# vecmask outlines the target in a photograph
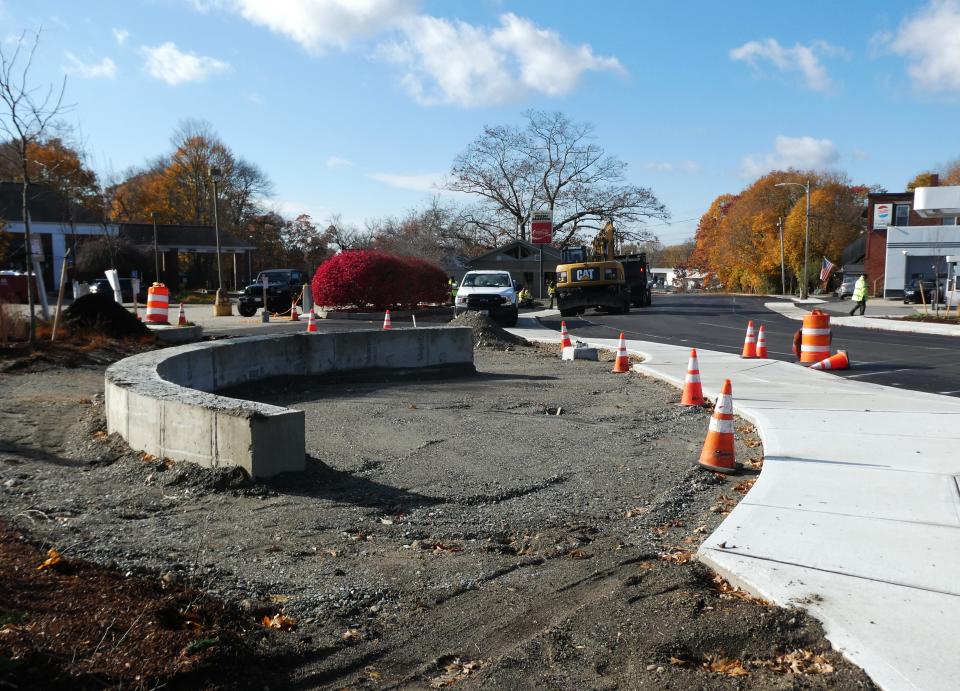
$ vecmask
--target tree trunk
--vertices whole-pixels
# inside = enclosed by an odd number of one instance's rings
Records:
[[[36,323],[35,308],[34,283],[31,236],[30,220],[28,210],[28,185],[29,177],[27,171],[27,160],[26,147],[23,147],[22,158],[23,164],[22,209],[22,216],[24,224],[25,264],[27,275],[27,290],[29,314],[29,323],[28,342],[32,347],[35,343],[35,331]]]

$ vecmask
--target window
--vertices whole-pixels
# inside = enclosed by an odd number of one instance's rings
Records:
[[[895,204],[894,222],[893,225],[899,227],[909,225],[910,204]]]
[[[957,226],[957,216],[944,216],[941,220],[941,225],[948,226]]]

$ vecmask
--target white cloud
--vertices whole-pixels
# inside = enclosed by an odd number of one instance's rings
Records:
[[[845,52],[823,41],[816,41],[808,46],[798,43],[791,48],[782,46],[776,39],[770,38],[761,41],[751,41],[739,47],[730,50],[729,55],[732,60],[745,62],[753,67],[758,68],[760,62],[768,61],[781,72],[800,72],[808,89],[819,91],[825,91],[831,87],[832,83],[826,69],[820,62],[819,55],[833,55]]]
[[[218,0],[203,2],[194,1],[194,5],[199,9],[205,10],[212,6],[220,7],[237,13],[250,22],[292,39],[311,52],[321,52],[328,47],[345,48],[357,37],[369,37],[395,27],[403,19],[414,15],[418,0]]]
[[[329,168],[351,167],[355,164],[348,159],[335,155],[327,156],[326,165]]]
[[[700,172],[703,168],[696,161],[688,160],[675,162],[667,161],[655,161],[649,162],[644,165],[646,169],[659,172],[670,173],[695,174]]]
[[[807,136],[793,138],[780,135],[775,138],[774,151],[765,154],[745,156],[742,163],[742,175],[749,178],[760,176],[772,170],[781,170],[790,168],[801,169],[820,169],[836,163],[840,157],[836,146],[828,139],[818,139]]]
[[[116,74],[116,65],[112,59],[108,58],[103,58],[100,62],[86,63],[79,59],[71,52],[67,51],[64,56],[68,59],[68,64],[63,66],[64,71],[68,73],[85,79],[98,78],[114,78]]]
[[[367,177],[376,180],[392,187],[407,190],[426,192],[439,192],[444,179],[444,173],[406,174],[381,173],[370,173]]]
[[[866,160],[869,156],[867,152],[862,149],[855,148],[851,151],[851,155],[854,160]]]
[[[121,46],[125,44],[131,33],[127,30],[122,28],[113,28],[112,31],[114,37],[117,44]]]
[[[531,92],[552,96],[564,95],[573,91],[585,71],[609,71],[625,73],[617,58],[596,56],[589,45],[574,46],[567,43],[554,31],[540,28],[527,19],[508,13],[501,16],[499,26],[492,28],[479,27],[459,20],[449,20],[424,15],[406,21],[403,26],[403,39],[382,44],[377,55],[406,68],[401,82],[413,98],[425,105],[452,104],[468,107],[494,105],[516,100]]]
[[[925,91],[960,91],[960,0],[932,0],[923,10],[902,24],[890,44],[891,51],[913,59],[908,72],[915,85]]]
[[[229,63],[210,57],[197,55],[191,52],[180,51],[173,42],[166,42],[155,47],[142,46],[141,50],[145,58],[145,69],[151,76],[164,81],[171,85],[175,85],[186,82],[203,81],[209,76],[229,69]]]

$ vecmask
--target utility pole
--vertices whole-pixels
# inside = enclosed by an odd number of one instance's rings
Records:
[[[152,210],[151,214],[153,229],[153,245],[155,264],[155,281],[159,283],[161,282],[160,271],[158,247],[157,225],[156,220],[156,212]]]
[[[781,261],[781,279],[782,295],[787,295],[785,276],[784,251],[783,224],[783,219],[781,216],[778,220],[778,224]]]

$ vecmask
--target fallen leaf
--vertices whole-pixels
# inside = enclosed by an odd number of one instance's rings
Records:
[[[93,438],[99,441],[103,441],[109,436],[107,432],[103,430],[101,430],[93,433]]]
[[[347,642],[351,642],[361,639],[361,634],[360,629],[356,628],[349,628],[341,634],[341,640]]]
[[[630,518],[643,515],[649,513],[650,509],[649,507],[637,507],[632,509],[631,509],[626,512],[626,518]]]
[[[323,553],[331,557],[336,557],[339,555],[338,554],[337,550],[333,549],[325,549]]]
[[[679,666],[688,664],[689,661],[678,658],[670,656],[669,661],[671,665]]]
[[[690,562],[694,559],[694,555],[692,552],[678,548],[671,548],[671,551],[659,554],[659,559],[665,561],[676,564],[685,564]]]
[[[284,604],[288,602],[291,598],[291,596],[282,594],[270,594],[269,597],[269,601],[275,604]]]
[[[711,672],[735,677],[740,676],[745,676],[750,674],[741,661],[737,659],[708,656],[703,663],[703,667]]]
[[[41,571],[52,567],[60,562],[62,558],[59,552],[54,549],[50,549],[47,553],[48,558],[37,567],[37,571]]]
[[[443,667],[444,671],[438,676],[432,679],[430,683],[431,688],[443,688],[454,684],[470,675],[482,667],[483,662],[478,660],[464,662],[459,658],[455,658],[447,662]]]
[[[756,481],[756,478],[752,478],[743,481],[733,486],[733,491],[737,492],[743,495],[747,494],[753,486]]]
[[[281,612],[271,617],[268,615],[264,615],[262,622],[265,627],[278,630],[287,631],[292,630],[296,625],[296,620],[287,616]]]
[[[567,553],[571,558],[580,560],[589,558],[593,556],[581,549],[574,549]]]

